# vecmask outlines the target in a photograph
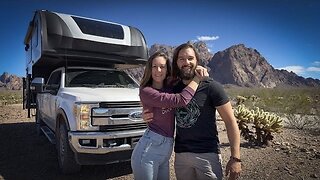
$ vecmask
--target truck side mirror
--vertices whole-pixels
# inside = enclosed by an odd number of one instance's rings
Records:
[[[44,83],[44,79],[45,78],[37,77],[33,79],[31,83],[31,87],[29,87],[37,93],[38,93],[43,91]]]

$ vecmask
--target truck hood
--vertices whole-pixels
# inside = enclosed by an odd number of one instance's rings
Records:
[[[94,88],[81,87],[77,88],[65,88],[61,90],[60,95],[65,98],[67,98],[71,100],[85,102],[93,102],[114,101],[112,102],[121,101],[140,101],[139,94],[139,88]]]

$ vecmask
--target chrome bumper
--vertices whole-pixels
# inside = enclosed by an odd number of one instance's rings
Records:
[[[145,131],[145,129],[140,129],[138,130],[123,131],[107,132],[70,132],[68,133],[69,141],[71,147],[75,152],[79,153],[100,154],[104,154],[117,151],[123,151],[133,149],[136,142],[134,144],[131,139],[128,143],[128,139],[134,138],[141,137]],[[111,140],[115,140],[118,139],[123,139],[125,140],[123,144],[118,144],[111,147],[105,147],[104,142],[105,141]],[[81,139],[82,140],[92,140],[96,141],[96,142],[95,146],[84,146],[80,144]]]

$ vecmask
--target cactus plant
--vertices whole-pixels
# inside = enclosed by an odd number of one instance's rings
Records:
[[[246,99],[247,101],[247,98],[242,96],[237,96],[236,99],[237,101],[237,105],[243,104]]]
[[[275,133],[280,133],[282,128],[282,121],[281,117],[272,113],[266,112],[264,110],[257,107],[251,110],[250,110],[244,106],[246,105],[241,104],[236,107],[235,111],[235,115],[238,120],[238,125],[242,136],[251,143],[253,143],[259,145],[267,145],[273,138],[273,137],[272,133],[277,132]]]

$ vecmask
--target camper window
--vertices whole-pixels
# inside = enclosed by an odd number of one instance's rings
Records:
[[[122,26],[105,22],[103,22],[92,20],[76,17],[72,17],[75,21],[83,33],[87,34],[92,35],[110,38],[120,39],[124,39],[124,32]]]

